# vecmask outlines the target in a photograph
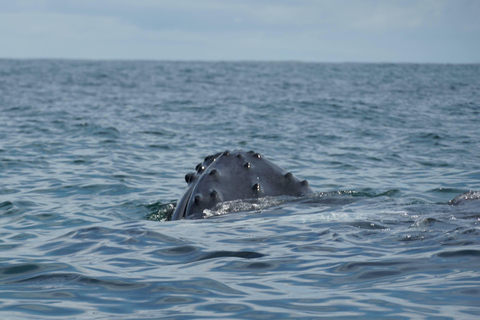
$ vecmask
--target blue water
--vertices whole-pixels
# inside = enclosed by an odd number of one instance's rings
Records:
[[[5,319],[226,319],[471,319],[480,317],[480,192],[480,108],[480,65],[270,63],[266,62],[197,62],[0,60],[0,318]],[[229,149],[254,150],[308,182],[317,193],[310,197],[289,200],[277,199],[227,204],[210,219],[187,221],[165,221],[186,186],[183,176],[207,155]]]

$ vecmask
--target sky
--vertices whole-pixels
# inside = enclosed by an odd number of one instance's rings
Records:
[[[341,62],[471,63],[480,63],[480,0],[249,0],[4,0],[0,0],[0,58],[126,59],[155,60],[232,60]]]

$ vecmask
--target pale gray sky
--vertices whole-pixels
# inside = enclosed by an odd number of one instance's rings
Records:
[[[332,62],[421,62],[444,63],[480,63],[480,0],[253,0],[17,0],[0,0],[0,58],[60,58],[105,59],[204,60],[290,60]]]

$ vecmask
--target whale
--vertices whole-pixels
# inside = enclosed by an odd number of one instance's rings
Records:
[[[277,197],[281,196],[300,197],[314,193],[307,181],[301,179],[267,159],[259,153],[251,151],[236,150],[232,151],[226,150],[205,157],[203,161],[196,166],[195,171],[185,175],[187,187],[183,194],[179,199],[170,220],[193,219],[201,219],[206,217],[205,209],[214,209],[217,204],[227,201],[254,199],[266,197]]]

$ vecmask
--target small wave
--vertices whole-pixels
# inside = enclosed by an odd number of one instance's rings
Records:
[[[442,252],[437,254],[438,257],[445,258],[467,258],[469,257],[476,258],[480,257],[480,250],[470,249],[463,249],[461,250],[448,251],[444,251]]]
[[[480,200],[480,191],[470,191],[462,194],[449,201],[448,204],[454,205],[458,205],[466,203],[471,201]]]
[[[222,216],[230,213],[247,212],[255,212],[259,213],[266,209],[288,203],[300,203],[316,207],[320,206],[345,205],[355,202],[367,197],[374,197],[387,196],[396,190],[386,192],[379,194],[366,193],[357,191],[350,191],[319,192],[302,197],[281,196],[275,197],[266,197],[255,199],[242,199],[222,202],[217,204],[213,209],[204,209],[204,218],[208,218]],[[150,212],[145,218],[154,221],[168,221],[176,208],[177,203],[172,201],[168,203],[162,203],[160,202],[148,205]]]
[[[225,215],[223,214],[238,212],[255,211],[259,212],[263,209],[281,204],[287,202],[290,197],[263,197],[265,198],[254,199],[240,200],[228,201],[217,204],[215,208],[211,209],[205,209],[204,212],[205,218],[216,216]]]

